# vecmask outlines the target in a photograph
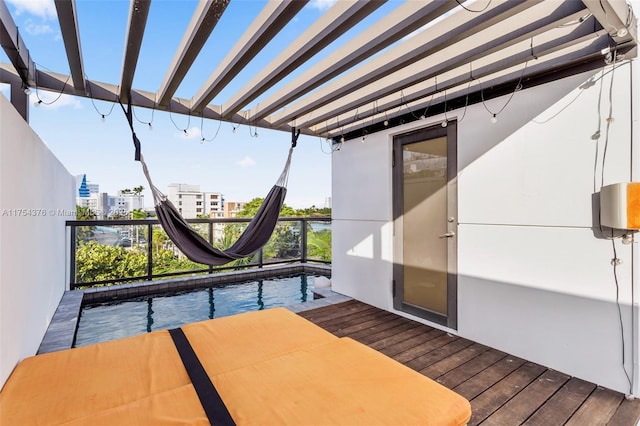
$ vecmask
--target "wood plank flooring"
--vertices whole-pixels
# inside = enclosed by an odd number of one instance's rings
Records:
[[[299,313],[304,317],[339,337],[348,336],[379,351],[462,395],[471,402],[473,412],[470,425],[573,425],[615,425],[628,426],[637,425],[640,419],[640,400],[632,401],[625,399],[623,394],[609,390],[486,346],[464,339],[354,300]]]

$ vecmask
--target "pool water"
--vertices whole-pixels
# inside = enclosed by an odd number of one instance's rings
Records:
[[[189,323],[226,316],[238,313],[294,304],[313,300],[314,276],[300,275],[295,277],[281,278],[273,278],[249,282],[229,284],[224,286],[217,286],[185,292],[175,292],[154,296],[147,296],[114,302],[83,306],[75,338],[75,347],[117,339],[152,331],[173,328]]]

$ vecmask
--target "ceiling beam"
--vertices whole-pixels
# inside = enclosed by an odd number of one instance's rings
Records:
[[[324,121],[373,102],[383,96],[402,93],[405,102],[416,99],[411,97],[410,91],[404,94],[404,90],[418,83],[439,77],[450,71],[456,71],[474,78],[479,78],[487,74],[483,69],[489,67],[492,73],[498,72],[498,67],[505,68],[528,62],[534,63],[536,58],[591,40],[607,34],[603,31],[593,33],[594,22],[585,21],[576,27],[559,28],[565,23],[576,20],[585,15],[585,9],[559,19],[550,22],[546,19],[558,18],[554,12],[541,20],[519,28],[500,37],[493,37],[487,42],[478,44],[471,40],[464,46],[460,46],[461,51],[454,51],[452,55],[441,54],[426,58],[402,70],[377,81],[373,84],[347,94],[340,99],[315,110],[309,119],[296,121],[302,127],[309,127]],[[490,66],[474,63],[480,59],[484,62],[489,62]],[[530,40],[535,37],[536,44],[532,46]],[[551,28],[552,32],[544,33]]]
[[[280,81],[290,73],[346,32],[363,19],[384,4],[387,0],[360,1],[356,0],[342,0],[337,2],[300,36],[287,47],[283,49],[279,56],[268,65],[224,105],[223,115],[235,113]]]
[[[166,105],[174,94],[195,60],[214,29],[229,3],[231,0],[207,0],[199,3],[180,44],[177,50],[171,65],[158,92],[159,104]]]
[[[75,0],[55,0],[55,4],[61,31],[73,84],[76,91],[80,92],[84,92],[86,88],[79,33],[78,28],[77,13]]]
[[[301,97],[335,77],[381,51],[397,41],[413,32],[456,7],[458,3],[446,0],[436,0],[432,1],[409,1],[402,4],[370,27],[357,35],[338,50],[324,58],[314,66],[267,98],[257,108],[255,116],[259,119],[263,118],[287,104]]]
[[[524,82],[532,74],[551,73],[556,68],[561,67],[568,63],[579,63],[583,60],[590,61],[599,56],[604,66],[604,58],[600,50],[608,45],[609,39],[605,31],[601,30],[597,39],[594,35],[585,36],[570,42],[544,46],[544,50],[536,52],[537,59],[533,60],[523,51],[513,53],[503,57],[496,57],[495,61],[477,69],[470,75],[467,67],[463,66],[435,84],[432,80],[422,82],[411,87],[401,97],[396,93],[379,98],[375,106],[358,108],[345,113],[340,124],[335,119],[329,124],[319,124],[313,127],[316,131],[335,133],[345,131],[364,121],[371,121],[370,117],[386,112],[388,117],[395,116],[401,109],[414,110],[423,108],[427,110],[431,105],[435,105],[434,98],[441,96],[451,99],[460,95],[450,91],[467,91],[460,86],[470,83],[476,83],[474,90],[487,90],[494,86],[511,82],[515,85],[521,77]],[[357,121],[348,118],[358,116]],[[398,110],[392,113],[393,108]]]
[[[79,93],[68,83],[70,76],[46,71],[36,70],[36,78],[38,82],[38,90],[50,91],[59,94],[66,94],[110,102],[115,102],[119,93],[119,86],[96,81],[86,80],[87,93]],[[131,89],[131,102],[133,106],[164,111],[169,111],[174,114],[178,114],[194,116],[189,106],[191,100],[182,98],[173,97],[170,103],[164,108],[159,107],[156,101],[156,93],[135,89]],[[229,117],[222,117],[220,107],[208,106],[195,117],[199,117],[228,122],[238,125],[245,125],[283,131],[291,133],[291,127],[287,125],[274,128],[268,120],[250,120],[242,114],[235,114]],[[11,64],[0,63],[0,83],[15,83],[20,77]],[[308,129],[300,129],[302,134],[315,135]]]
[[[35,65],[30,56],[29,51],[26,46],[10,13],[4,0],[0,0],[0,44],[19,75],[22,82],[28,86],[35,86]]]
[[[624,0],[583,0],[583,2],[593,15],[608,32],[612,38],[618,45],[631,41],[638,45],[637,20],[630,5]]]
[[[127,102],[132,85],[136,69],[149,11],[152,0],[132,0],[130,5],[128,25],[125,40],[125,50],[121,75],[119,97],[123,102]]]
[[[271,116],[271,120],[275,123],[287,123],[307,114],[311,111],[338,99],[345,95],[406,67],[410,67],[415,62],[435,53],[444,51],[461,40],[467,39],[491,26],[498,24],[543,2],[539,0],[505,0],[507,1],[493,1],[483,13],[470,14],[465,10],[460,10],[425,30],[417,36],[406,40],[343,76],[327,84],[301,100],[288,106],[286,110]],[[450,57],[454,57],[456,52],[450,49]]]
[[[309,0],[279,0],[277,1],[269,1],[259,15],[249,27],[229,53],[223,60],[192,100],[193,110],[198,113],[225,87],[278,33],[306,4]]]

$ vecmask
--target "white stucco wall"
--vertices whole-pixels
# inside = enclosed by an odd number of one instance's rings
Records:
[[[75,183],[74,179],[15,110],[4,96],[0,95],[0,387],[4,384],[14,367],[21,359],[35,354],[63,293],[67,285],[65,277],[68,261],[65,233],[65,220],[71,219],[58,210],[75,210]]]
[[[596,143],[591,137],[599,126],[598,103],[601,82],[585,90],[578,88],[593,72],[517,92],[494,125],[482,104],[470,106],[458,127],[458,334],[473,340],[621,392],[629,393],[629,386],[622,367],[622,342],[616,302],[616,287],[610,262],[613,257],[612,242],[594,237],[592,200]],[[392,135],[442,122],[443,116],[412,123],[345,143],[333,155],[333,289],[393,312],[391,288],[393,276],[391,162]],[[630,91],[631,67],[627,64],[615,70],[613,98],[613,122],[609,133],[604,184],[631,180],[632,167],[638,168],[638,148],[632,156],[631,126],[636,125],[635,143],[638,147],[637,114],[632,124]],[[637,348],[636,325],[631,316],[632,266],[635,260],[630,246],[617,241],[619,296],[625,329],[626,371],[638,375],[632,361],[632,346]],[[600,159],[596,171],[599,190],[611,73],[602,79]],[[490,110],[497,111],[506,103],[508,96],[486,102]],[[448,117],[463,116],[461,110],[447,113]],[[557,116],[542,124],[564,107]],[[633,77],[639,81],[636,69]]]

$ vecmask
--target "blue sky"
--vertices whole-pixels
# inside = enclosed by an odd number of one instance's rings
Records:
[[[143,109],[135,109],[137,117],[142,122],[152,121],[152,131],[145,123],[135,123],[155,185],[165,192],[169,183],[199,184],[202,190],[222,192],[228,201],[244,201],[264,196],[280,174],[290,142],[289,133],[257,129],[258,137],[251,135],[256,129],[208,120]],[[101,191],[113,193],[120,189],[146,184],[138,163],[133,161],[133,149],[125,118],[118,105],[81,98],[34,90],[31,104],[39,98],[50,104],[30,109],[30,124],[72,174],[86,174],[89,181],[100,185]],[[77,7],[85,71],[89,80],[117,83],[120,78],[129,2],[121,0],[79,1]],[[133,86],[139,89],[157,92],[196,6],[196,1],[155,0],[152,5]],[[8,0],[7,5],[38,68],[65,74],[70,73],[52,0]],[[324,206],[325,198],[331,196],[330,147],[323,139],[302,135],[295,153],[289,180],[289,190],[286,203],[294,207]],[[264,1],[233,0],[176,95],[190,99],[264,5]],[[219,105],[280,51],[281,47],[307,28],[332,2],[327,0],[310,2],[298,15],[249,65],[239,76],[240,83],[232,84],[212,101]],[[313,59],[294,74],[298,74],[314,64]],[[386,11],[382,8],[370,18],[377,19]],[[145,192],[148,206],[152,204],[149,193]],[[9,62],[3,51],[1,62]],[[1,90],[8,97],[7,86]],[[338,41],[350,38],[348,33]]]

